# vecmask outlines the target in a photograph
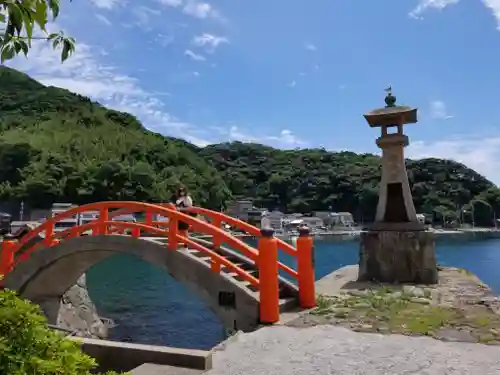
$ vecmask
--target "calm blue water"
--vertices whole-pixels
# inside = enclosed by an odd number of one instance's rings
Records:
[[[119,324],[112,331],[110,339],[125,341],[190,348],[209,349],[224,339],[224,330],[217,317],[186,288],[160,269],[133,257],[117,255],[97,265],[89,271],[87,279],[90,294],[101,315],[112,318]],[[439,264],[465,268],[475,273],[496,292],[500,294],[500,239],[480,240],[445,240],[439,239],[437,243],[437,256]],[[316,241],[316,279],[320,278],[340,267],[358,262],[358,241]],[[290,264],[290,259],[283,255],[282,260]]]

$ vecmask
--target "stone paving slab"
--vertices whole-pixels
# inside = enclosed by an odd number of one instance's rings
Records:
[[[201,370],[185,368],[165,365],[161,365],[153,364],[146,363],[136,368],[129,373],[132,375],[197,375],[202,374],[206,370]]]
[[[282,326],[263,328],[255,332],[241,335],[226,344],[224,350],[214,352],[213,359],[214,368],[205,375],[303,375],[320,374],[341,375],[465,375],[500,375],[500,347],[480,344],[445,342],[426,337],[411,337],[399,335],[386,335],[354,332],[344,328],[325,325],[308,328],[297,328]]]

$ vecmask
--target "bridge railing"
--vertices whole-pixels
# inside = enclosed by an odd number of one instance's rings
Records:
[[[224,223],[230,226],[238,229],[253,237],[260,238],[262,235],[260,229],[244,221],[234,218],[223,213],[200,207],[183,208],[183,212],[194,213],[210,219],[211,224],[219,228],[222,228]],[[283,240],[276,238],[278,249],[295,258],[298,257],[297,249]],[[287,273],[298,281],[299,277],[297,271],[286,265],[280,262],[278,268]],[[220,246],[221,238],[213,238],[214,246]]]
[[[209,223],[176,210],[174,205],[159,205],[137,202],[101,202],[84,205],[70,209],[47,220],[15,242],[7,238],[3,240],[0,261],[0,274],[6,275],[19,263],[29,258],[38,248],[54,246],[62,240],[89,233],[93,235],[109,235],[129,230],[132,237],[140,237],[142,232],[168,238],[167,250],[178,251],[180,242],[210,257],[212,270],[218,272],[225,267],[259,290],[260,298],[260,315],[262,323],[274,323],[279,321],[279,290],[278,269],[282,269],[298,279],[300,305],[305,308],[313,307],[315,303],[314,286],[314,269],[312,255],[312,239],[306,232],[302,233],[297,242],[298,251],[290,245],[274,237],[270,231],[260,230],[246,223],[222,214],[218,215],[215,211],[196,208],[189,212],[195,212],[213,219],[213,223]],[[253,261],[258,268],[258,278],[218,253],[216,248],[225,243]],[[86,211],[98,211],[98,218],[85,224],[55,232],[55,223]],[[257,250],[220,228],[222,222],[244,229],[250,234],[259,238]],[[179,221],[187,223],[195,231],[207,234],[213,238],[213,249],[209,249],[178,230]],[[296,271],[278,261],[278,251],[279,247],[297,257],[298,270]],[[128,212],[143,212],[145,219],[143,223],[115,221],[111,219]],[[159,223],[153,219],[159,215],[168,218],[168,223]],[[31,245],[38,236],[41,240]]]
[[[223,229],[223,223],[227,224],[242,231],[250,236],[257,238],[262,237],[261,230],[258,228],[244,221],[234,218],[223,213],[200,207],[192,207],[188,208],[183,208],[181,212],[200,215],[208,219],[211,224],[218,228]],[[280,239],[276,238],[278,249],[298,260],[298,250],[288,243]],[[298,271],[281,262],[278,262],[279,270],[283,271],[300,283]],[[214,235],[212,239],[214,248],[220,247],[224,241],[220,236]],[[126,209],[121,209],[114,212],[110,213],[110,217],[117,217],[121,215],[131,213],[131,211]],[[153,221],[152,224],[160,227],[168,227],[168,222]],[[158,205],[174,210],[177,208],[172,204],[168,203]],[[191,228],[197,230],[195,226]],[[252,257],[251,259],[255,261]]]

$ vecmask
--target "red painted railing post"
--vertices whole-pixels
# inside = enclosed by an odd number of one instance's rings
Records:
[[[272,324],[279,321],[279,291],[278,268],[278,247],[276,238],[274,236],[274,230],[270,228],[261,228],[261,236],[258,243],[259,256],[258,257],[259,282],[260,296],[260,322],[266,324]]]
[[[153,213],[150,209],[146,209],[145,214],[145,224],[149,226],[152,226],[153,224]]]
[[[178,222],[177,218],[173,215],[171,215],[168,219],[168,249],[171,250],[177,250],[179,245],[177,235],[179,234],[178,227]],[[171,210],[176,210],[176,206],[173,204],[166,204],[165,207]]]
[[[107,207],[106,207],[99,209],[99,219],[98,219],[101,223],[98,227],[98,234],[103,235],[109,234],[108,233],[108,225],[103,223],[109,221],[109,212]]]
[[[219,251],[222,244],[221,237],[217,234],[215,234],[212,239],[213,247],[214,251],[217,252]],[[211,263],[211,268],[213,272],[219,273],[221,270],[221,264],[214,258],[212,258]],[[221,227],[222,222],[221,222],[220,218],[217,217],[213,219],[212,224],[216,227],[220,229]]]
[[[137,228],[135,227],[131,229],[131,233],[130,233],[132,237],[137,238],[139,238],[141,233],[141,232],[140,228]]]
[[[310,234],[310,229],[307,227],[301,227],[299,230],[299,237],[297,240],[297,265],[298,277],[299,299],[299,305],[303,308],[312,308],[316,306],[315,282],[314,259],[314,249],[313,240]]]
[[[12,270],[14,262],[14,255],[17,242],[11,234],[6,234],[3,239],[0,249],[1,252],[0,257],[0,274],[2,277],[0,281],[0,285],[3,285],[4,279],[8,274]]]
[[[45,237],[43,241],[44,245],[48,247],[52,246],[54,231],[54,223],[51,221],[49,221],[46,225],[45,233]]]

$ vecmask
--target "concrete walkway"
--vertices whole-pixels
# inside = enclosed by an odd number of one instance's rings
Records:
[[[325,325],[308,328],[296,328],[281,326],[264,328],[252,333],[239,335],[225,345],[225,349],[214,353],[212,369],[203,375],[310,375],[314,374],[371,375],[466,375],[500,375],[500,347],[477,344],[444,342],[424,337],[409,337],[398,335],[384,335],[353,332],[343,328]]]

